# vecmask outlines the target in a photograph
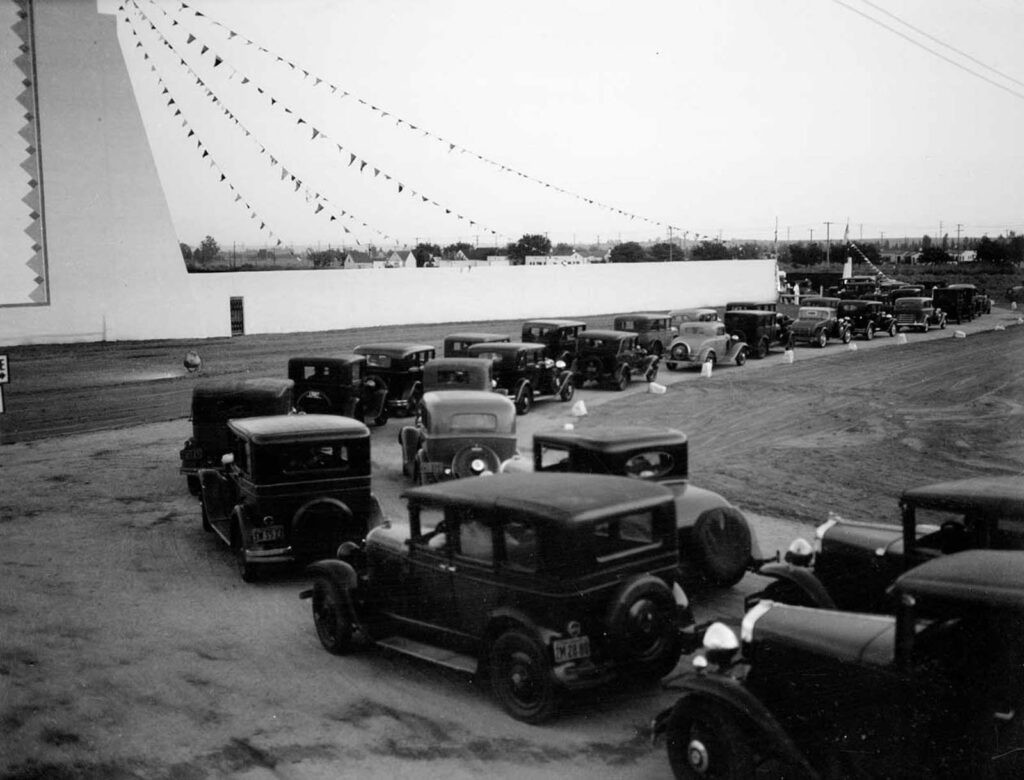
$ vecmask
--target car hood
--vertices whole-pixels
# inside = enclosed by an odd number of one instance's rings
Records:
[[[895,618],[890,616],[837,611],[788,605],[771,602],[762,602],[751,610],[744,619],[745,638],[755,647],[763,645],[775,648],[787,648],[839,661],[874,666],[889,666],[894,663],[895,647]]]

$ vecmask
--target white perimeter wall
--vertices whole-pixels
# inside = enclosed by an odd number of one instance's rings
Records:
[[[229,298],[243,298],[246,333],[273,333],[324,330],[381,325],[593,315],[635,311],[722,305],[730,300],[776,301],[776,263],[772,259],[659,263],[471,268],[288,271],[189,275],[195,306],[202,315],[208,337],[230,335]]]

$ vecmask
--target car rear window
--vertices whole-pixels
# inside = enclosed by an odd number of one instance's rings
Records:
[[[654,479],[670,473],[675,465],[675,459],[670,452],[657,450],[639,453],[629,458],[624,465],[624,472],[626,476],[643,479]]]
[[[484,413],[458,413],[453,415],[450,420],[450,430],[453,432],[479,432],[496,431],[498,427],[497,415]]]
[[[594,538],[596,560],[600,563],[612,562],[623,557],[657,548],[660,544],[659,540],[655,539],[653,531],[654,519],[650,511],[627,514],[602,522],[594,526],[593,534]]]
[[[316,443],[314,444],[299,444],[283,447],[277,452],[281,472],[285,474],[296,474],[329,470],[347,470],[349,466],[349,450],[346,445],[339,443]]]
[[[392,361],[390,356],[382,354],[366,354],[366,362],[368,366],[380,368],[390,368]]]

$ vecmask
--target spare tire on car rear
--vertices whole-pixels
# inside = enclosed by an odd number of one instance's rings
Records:
[[[501,460],[493,450],[487,447],[479,445],[472,445],[464,448],[455,455],[452,462],[452,472],[459,478],[478,476],[484,473],[496,474],[501,466]]]
[[[745,518],[739,510],[730,506],[714,508],[701,514],[694,525],[689,543],[695,546],[694,552],[702,574],[713,584],[720,587],[731,587],[741,580],[751,560],[751,531]]]
[[[679,659],[681,647],[676,616],[677,606],[671,590],[665,582],[653,575],[643,575],[624,584],[611,602],[606,617],[606,628],[612,651],[618,659],[626,663],[634,676],[646,680],[659,680],[673,670]]]

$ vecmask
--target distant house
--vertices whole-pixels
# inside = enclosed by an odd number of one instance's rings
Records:
[[[468,254],[459,249],[451,258],[435,258],[435,262],[438,267],[450,267],[467,268],[479,266],[506,266],[510,264],[507,256],[494,254],[497,250],[493,248],[472,249]]]
[[[950,253],[955,263],[972,263],[977,262],[977,250],[963,250],[962,251]]]
[[[349,251],[346,255],[343,262],[343,267],[347,269],[360,269],[381,268],[385,267],[383,259],[375,259],[365,252],[357,251]]]
[[[880,253],[880,257],[883,263],[900,264],[915,264],[920,260],[921,253],[917,251],[907,250],[888,250]]]

